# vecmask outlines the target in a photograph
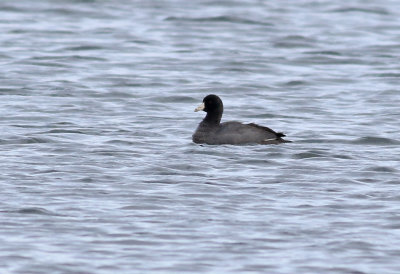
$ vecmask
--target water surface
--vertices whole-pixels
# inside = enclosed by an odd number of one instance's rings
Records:
[[[176,273],[180,272],[251,273],[400,273],[400,212],[399,176],[400,34],[400,3],[396,1],[280,1],[37,1],[6,1],[0,3],[0,63],[0,184],[0,268],[2,273]],[[225,103],[224,119],[258,123],[285,133],[293,143],[276,146],[200,146],[192,143],[191,136],[204,114],[192,111],[208,93],[218,94]]]

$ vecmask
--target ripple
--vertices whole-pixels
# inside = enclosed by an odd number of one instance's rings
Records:
[[[343,54],[337,51],[332,51],[328,50],[322,51],[315,50],[313,51],[305,51],[304,54],[317,55],[325,55],[340,56]]]
[[[306,81],[300,80],[293,80],[283,83],[283,86],[293,87],[300,86],[306,86],[310,85],[310,83]]]
[[[94,51],[103,50],[104,48],[103,46],[95,45],[80,45],[82,46],[78,46],[68,47],[64,48],[64,50],[69,51]]]
[[[171,103],[186,103],[190,104],[194,103],[198,103],[198,100],[191,96],[175,95],[174,96],[162,97],[158,96],[150,98],[147,98],[150,100],[154,102]]]
[[[388,138],[381,137],[377,137],[365,136],[367,137],[362,137],[355,140],[350,143],[357,144],[376,145],[396,145],[400,144],[400,141]]]
[[[238,17],[234,16],[230,16],[223,15],[219,16],[207,17],[195,17],[191,18],[189,17],[182,17],[170,16],[164,19],[166,21],[178,21],[193,22],[208,23],[212,22],[223,23],[234,23],[241,24],[256,25],[269,26],[273,26],[273,24],[269,22],[257,21],[245,18]]]
[[[67,133],[76,134],[86,134],[85,132],[78,130],[61,129],[55,129],[51,130],[44,132],[40,133],[43,134],[69,134]]]
[[[55,216],[59,216],[59,214],[57,214],[51,211],[47,210],[43,208],[33,207],[26,207],[28,208],[23,208],[16,211],[15,211],[16,213],[32,215],[44,215]]]
[[[18,137],[14,139],[10,139],[2,140],[0,138],[0,143],[1,145],[16,144],[32,144],[51,143],[55,143],[55,141],[54,140],[49,138],[35,137],[30,137],[22,138]]]
[[[339,8],[331,10],[332,12],[343,13],[362,13],[384,15],[389,15],[390,13],[388,10],[380,7],[367,8],[355,7],[347,7],[345,8]]]
[[[377,167],[373,167],[365,169],[365,171],[371,171],[380,172],[397,173],[398,171],[397,169],[389,167],[381,166],[375,166]]]
[[[299,35],[288,35],[290,36],[286,36],[279,38],[278,39],[278,40],[274,42],[274,47],[281,48],[307,48],[316,46],[316,40],[312,38]]]
[[[311,150],[306,152],[297,153],[293,155],[293,158],[298,159],[316,158],[317,157],[328,157],[329,155],[327,153],[319,151],[315,151]]]

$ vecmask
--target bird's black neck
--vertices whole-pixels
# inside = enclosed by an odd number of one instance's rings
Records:
[[[203,121],[204,122],[209,123],[207,124],[218,126],[220,123],[222,116],[222,112],[207,112],[207,114]]]

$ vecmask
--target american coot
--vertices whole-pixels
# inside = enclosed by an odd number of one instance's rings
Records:
[[[244,124],[234,121],[220,123],[223,111],[223,105],[222,100],[217,96],[212,94],[205,97],[202,104],[194,110],[196,112],[202,110],[208,113],[201,123],[200,123],[192,137],[193,142],[201,144],[203,143],[212,145],[225,144],[239,145],[240,144],[277,144],[291,142],[281,138],[285,136],[283,133],[278,133],[269,128],[252,123],[248,124]]]

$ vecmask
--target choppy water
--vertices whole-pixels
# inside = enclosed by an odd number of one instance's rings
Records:
[[[270,273],[400,273],[399,109],[400,103],[400,1],[127,1],[50,1],[1,1],[0,6],[0,126],[0,206],[0,273],[132,273],[157,272]],[[220,95],[226,105],[223,119],[258,123],[286,133],[293,143],[277,146],[201,146],[191,143],[191,135],[204,115],[192,111],[209,92]]]

